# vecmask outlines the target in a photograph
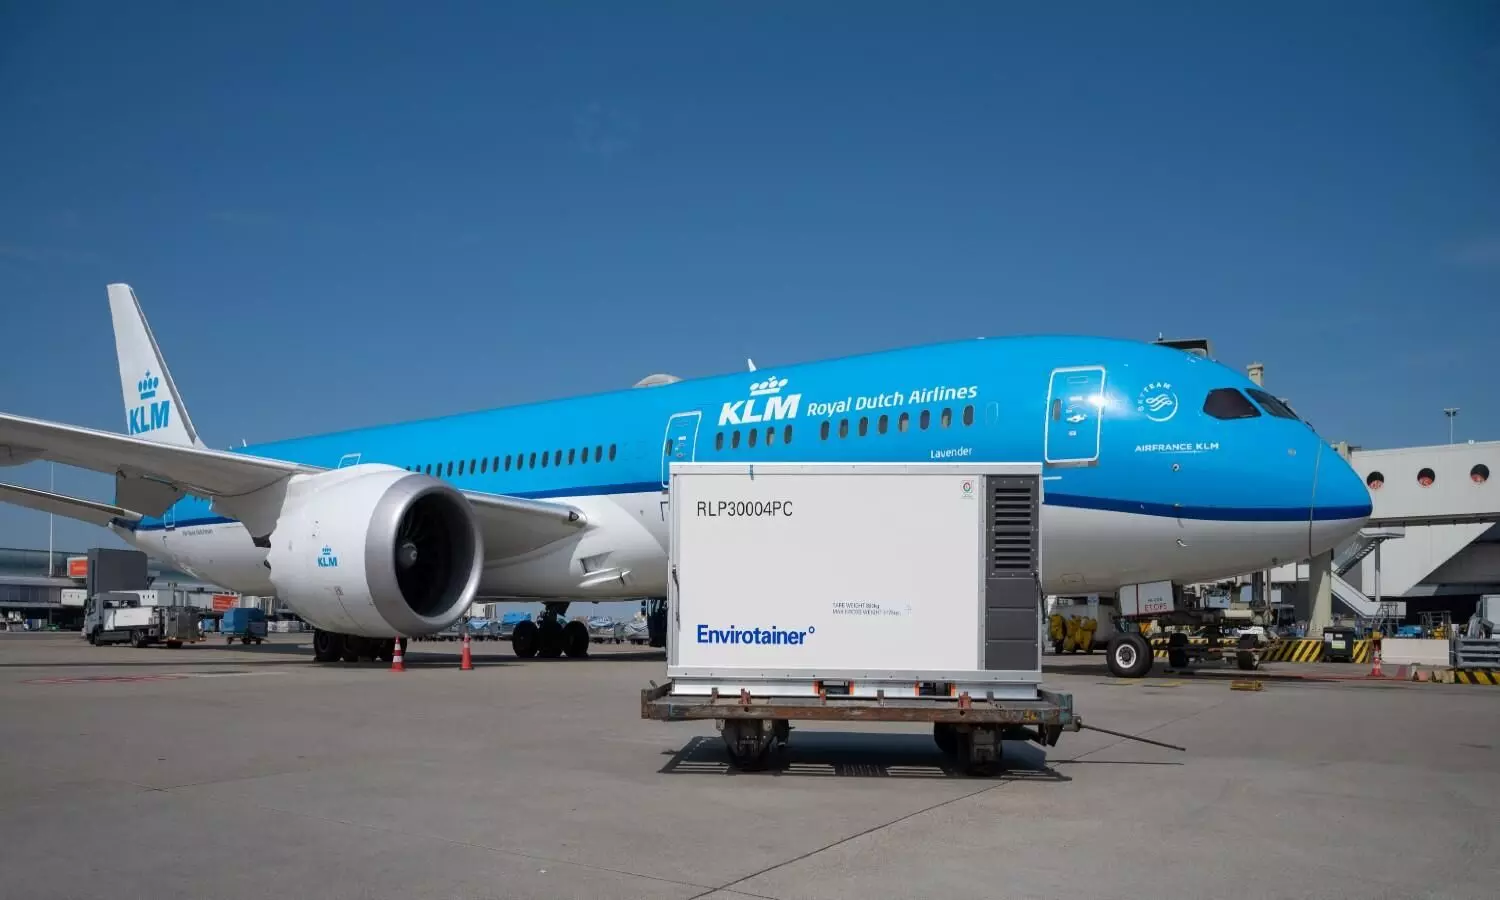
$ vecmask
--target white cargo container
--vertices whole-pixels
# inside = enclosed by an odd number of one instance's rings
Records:
[[[726,719],[725,738],[737,759],[764,758],[769,743],[784,739],[788,718],[840,718],[825,711],[836,705],[852,718],[933,721],[939,745],[974,760],[974,736],[991,740],[997,756],[999,732],[1022,722],[1047,723],[1051,741],[1072,719],[1070,698],[1039,691],[1045,618],[1039,580],[1042,483],[1040,464],[694,464],[672,465],[667,684],[643,695],[643,717]],[[976,700],[985,704],[991,719],[976,715]]]

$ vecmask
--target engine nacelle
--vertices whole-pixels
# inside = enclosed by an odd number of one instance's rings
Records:
[[[482,537],[472,507],[461,493],[438,479],[382,464],[364,464],[291,479],[266,558],[278,597],[304,620],[325,631],[379,638],[417,635],[441,631],[466,612],[479,586],[483,557]]]

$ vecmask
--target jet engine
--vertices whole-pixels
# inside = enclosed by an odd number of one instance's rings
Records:
[[[326,631],[379,639],[438,632],[455,621],[469,608],[479,584],[484,548],[477,521],[468,500],[450,485],[431,477],[385,465],[367,464],[290,479],[266,561],[279,599],[312,625]]]

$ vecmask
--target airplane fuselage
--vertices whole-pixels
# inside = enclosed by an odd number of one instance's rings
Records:
[[[1153,580],[1193,581],[1229,575],[1323,551],[1357,529],[1369,513],[1369,493],[1349,467],[1308,425],[1252,394],[1256,386],[1233,370],[1170,348],[1117,340],[1071,337],[976,339],[335,433],[244,448],[244,453],[328,468],[376,462],[433,475],[465,490],[561,501],[581,509],[589,523],[580,533],[521,557],[485,560],[480,597],[603,600],[666,595],[667,471],[672,461],[755,462],[1044,462],[1043,581],[1047,593],[1113,592],[1119,585]],[[216,513],[207,501],[189,496],[161,517],[114,529],[136,546],[217,584],[248,594],[273,594],[264,557],[240,524]]]

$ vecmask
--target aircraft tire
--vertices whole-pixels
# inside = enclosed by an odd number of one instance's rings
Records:
[[[564,627],[554,618],[545,618],[538,627],[537,655],[541,658],[557,658],[562,655],[564,648]]]
[[[539,639],[538,628],[534,622],[528,620],[517,623],[513,631],[511,640],[513,651],[518,658],[528,659],[536,656],[539,648]]]
[[[1153,661],[1152,650],[1145,638],[1134,631],[1116,635],[1111,639],[1107,652],[1107,664],[1112,674],[1121,678],[1142,678],[1149,672]]]
[[[315,629],[313,639],[314,658],[316,662],[337,662],[344,652],[344,636],[339,634]]]
[[[583,658],[587,656],[590,648],[591,638],[587,628],[583,623],[574,621],[564,626],[562,636],[563,651],[569,658]]]

